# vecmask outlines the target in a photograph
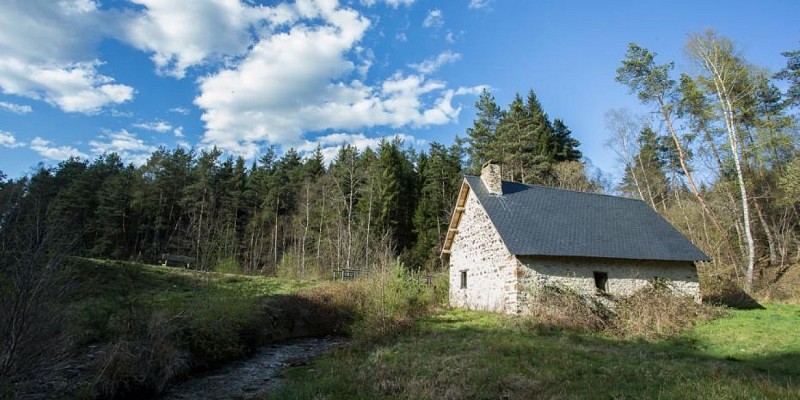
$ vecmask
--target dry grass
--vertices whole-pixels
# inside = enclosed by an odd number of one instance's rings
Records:
[[[582,332],[597,332],[605,330],[609,323],[611,311],[599,301],[593,297],[583,295],[567,287],[556,285],[547,285],[531,291],[529,298],[529,306],[525,313],[529,320],[542,327],[568,330]]]
[[[655,285],[640,290],[630,296],[620,299],[617,303],[614,314],[612,326],[613,332],[620,337],[629,338],[657,339],[675,336],[698,323],[708,321],[723,315],[727,311],[720,307],[696,303],[691,297],[675,295],[667,286]]]
[[[612,299],[608,298],[603,301],[594,296],[583,295],[563,286],[549,285],[531,292],[530,305],[526,313],[528,323],[537,328],[560,329],[578,332],[602,332],[623,338],[657,339],[674,336],[692,327],[699,322],[711,320],[724,314],[724,308],[696,303],[692,298],[675,294],[669,287],[662,283],[655,282],[629,296]]]
[[[779,277],[769,276],[766,279],[769,283],[760,289],[757,294],[760,299],[768,302],[772,302],[776,301],[793,304],[800,304],[800,264],[796,264],[785,268],[783,272]]]
[[[322,304],[331,309],[331,324],[337,324],[355,339],[363,342],[380,341],[390,339],[411,326],[416,318],[425,314],[438,304],[439,298],[436,285],[429,287],[420,283],[414,276],[409,276],[401,264],[398,264],[382,272],[376,272],[364,279],[351,282],[333,282],[319,285],[313,288],[299,292],[298,296],[316,304]]]

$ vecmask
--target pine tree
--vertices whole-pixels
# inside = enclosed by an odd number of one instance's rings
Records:
[[[503,158],[497,133],[503,113],[490,92],[485,87],[475,105],[477,112],[476,118],[473,122],[473,127],[467,129],[466,150],[469,159],[468,164],[468,172],[475,174],[479,172],[482,164],[491,159],[499,160]]]

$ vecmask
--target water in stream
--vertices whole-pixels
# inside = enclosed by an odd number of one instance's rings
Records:
[[[346,339],[335,337],[304,338],[264,347],[248,359],[236,362],[222,368],[169,387],[159,399],[167,400],[188,399],[255,399],[260,398],[277,386],[281,380],[279,373],[284,369],[293,365],[300,364],[305,360],[322,354],[336,347],[346,343]]]

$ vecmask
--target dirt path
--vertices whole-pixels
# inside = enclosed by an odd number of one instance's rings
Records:
[[[167,400],[188,399],[253,399],[260,398],[273,389],[280,383],[279,373],[284,369],[308,359],[322,354],[334,348],[345,344],[346,339],[335,337],[297,339],[282,343],[264,347],[255,354],[251,358],[233,363],[219,370],[208,373],[169,387],[159,399]]]

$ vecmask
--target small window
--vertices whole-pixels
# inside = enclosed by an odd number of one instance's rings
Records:
[[[466,289],[467,287],[467,270],[463,270],[461,271],[460,272],[460,288],[462,289]]]
[[[595,286],[598,291],[603,292],[607,292],[607,286],[608,276],[606,272],[593,271]]]

